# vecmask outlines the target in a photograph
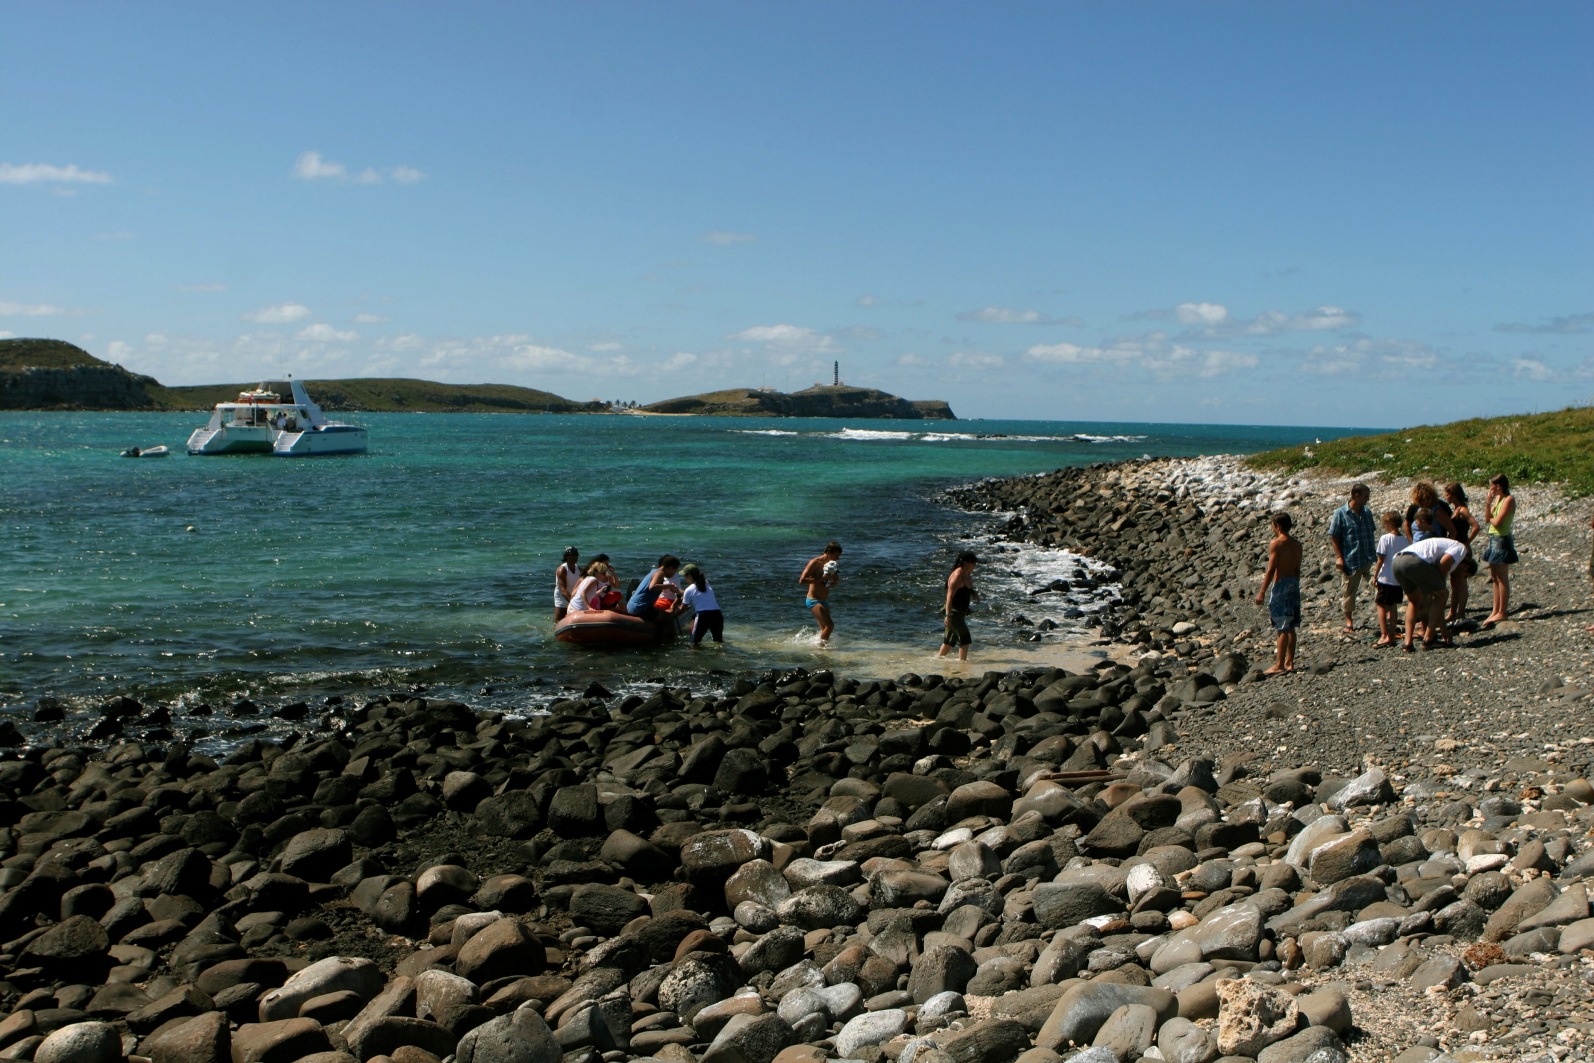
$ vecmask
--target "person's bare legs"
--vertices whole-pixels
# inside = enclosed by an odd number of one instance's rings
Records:
[[[1483,623],[1489,625],[1503,621],[1507,618],[1509,595],[1510,565],[1502,564],[1490,564],[1490,574],[1493,609]]]
[[[1417,593],[1408,592],[1405,630],[1402,642],[1403,649],[1408,652],[1413,651],[1413,639],[1416,631],[1422,595]]]
[[[1281,631],[1277,633],[1275,664],[1261,674],[1268,675],[1281,674],[1288,670],[1286,666],[1287,655],[1290,660],[1293,656],[1293,632]]]
[[[819,630],[818,642],[821,647],[827,645],[829,638],[833,631],[834,626],[827,603],[817,602],[810,608],[818,624]]]

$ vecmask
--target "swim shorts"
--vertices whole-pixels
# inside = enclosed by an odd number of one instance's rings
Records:
[[[1300,625],[1301,616],[1299,577],[1281,577],[1274,583],[1269,599],[1269,612],[1274,630],[1281,632],[1293,631]]]
[[[810,610],[816,606],[823,605],[828,607],[828,600],[815,599],[808,596],[805,600],[805,608]]]
[[[1401,587],[1397,584],[1388,584],[1380,582],[1376,584],[1375,601],[1376,605],[1387,608],[1399,606],[1403,599]]]
[[[972,639],[966,621],[967,613],[956,610],[950,610],[946,615],[944,625],[944,634],[943,641],[945,645],[953,647],[972,645]]]

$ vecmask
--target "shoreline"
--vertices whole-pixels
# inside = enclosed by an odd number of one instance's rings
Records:
[[[304,1044],[366,1057],[405,1043],[440,1057],[510,1034],[585,1063],[644,1057],[675,1063],[816,1063],[824,1057],[950,1063],[1055,1063],[1095,1040],[1121,1059],[1199,1042],[1238,1058],[1424,1060],[1587,1058],[1594,1026],[1594,921],[1589,920],[1591,719],[1589,613],[1586,520],[1549,490],[1521,489],[1513,619],[1448,649],[1402,657],[1338,635],[1337,588],[1322,535],[1348,481],[1254,474],[1228,458],[1135,461],[976,484],[953,494],[1009,513],[1003,536],[1067,547],[1120,567],[1125,595],[1105,630],[1139,657],[1078,672],[1033,668],[969,674],[865,682],[806,668],[728,678],[722,695],[664,686],[618,699],[595,685],[529,721],[405,695],[349,696],[290,743],[244,745],[220,764],[172,742],[29,750],[0,764],[6,882],[0,895],[2,1047],[101,1022],[156,1060],[172,1038],[233,1045],[283,1033],[262,1019],[295,1019]],[[1266,513],[1284,503],[1305,546],[1301,672],[1261,681],[1272,638],[1254,597],[1266,545]],[[446,982],[463,1012],[420,1004]],[[111,700],[105,718],[135,720],[141,708]],[[1242,1037],[1257,1006],[1281,1018]],[[1376,512],[1404,485],[1373,483]],[[354,994],[340,1005],[310,1005],[337,986]]]

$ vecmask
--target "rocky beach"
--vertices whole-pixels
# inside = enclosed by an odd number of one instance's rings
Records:
[[[1521,489],[1511,619],[1485,632],[1464,625],[1453,647],[1408,655],[1375,647],[1370,593],[1356,635],[1342,635],[1327,523],[1350,481],[1256,473],[1234,458],[1126,462],[972,485],[949,494],[952,505],[1003,515],[999,538],[1074,550],[1114,567],[1122,589],[1102,628],[1114,657],[1079,675],[1058,669],[979,673],[916,676],[874,681],[803,669],[737,677],[715,692],[665,687],[617,698],[599,685],[564,692],[544,716],[521,720],[411,693],[356,691],[299,712],[299,733],[211,758],[170,737],[170,708],[108,693],[93,739],[28,746],[14,730],[0,768],[0,1060],[183,1063],[560,1063],[820,1063],[1045,1063],[1576,1060],[1594,1058],[1594,920],[1589,905],[1594,748],[1588,509],[1549,488]],[[1265,678],[1273,637],[1256,595],[1273,508],[1289,509],[1306,550],[1299,671]],[[1409,484],[1372,477],[1374,512],[1403,506]]]

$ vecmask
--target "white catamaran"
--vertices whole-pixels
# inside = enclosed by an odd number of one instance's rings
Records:
[[[320,407],[310,399],[301,382],[291,379],[263,382],[251,391],[240,392],[237,401],[217,403],[207,425],[194,431],[186,443],[189,455],[268,453],[279,456],[304,456],[364,453],[367,449],[367,430],[363,427],[328,420]]]

